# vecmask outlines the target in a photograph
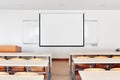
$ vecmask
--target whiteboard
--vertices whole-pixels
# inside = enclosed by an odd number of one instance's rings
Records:
[[[39,42],[39,21],[37,20],[23,20],[23,43],[26,44],[38,44]]]
[[[98,20],[85,20],[85,42],[86,46],[88,44],[94,45],[97,45],[98,41]]]
[[[75,47],[73,46],[78,47],[76,46],[81,47],[85,46],[84,45],[84,34],[83,19],[83,14],[78,13],[74,14],[76,13],[62,13],[64,14],[60,13],[61,14],[57,13],[56,14],[52,13],[43,13],[41,14],[40,15],[40,46],[42,47],[46,47],[46,46],[50,47],[54,46],[52,47]]]

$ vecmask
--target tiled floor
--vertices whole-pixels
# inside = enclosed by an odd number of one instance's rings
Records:
[[[51,80],[72,80],[70,79],[69,68],[69,61],[65,60],[60,60],[62,61],[58,60],[53,60],[52,71],[52,73]],[[80,80],[78,76],[77,75],[77,79],[75,80]]]

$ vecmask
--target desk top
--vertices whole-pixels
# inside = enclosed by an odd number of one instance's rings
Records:
[[[0,53],[0,56],[36,56],[47,57],[51,57],[51,53]]]
[[[25,76],[23,75],[0,75],[0,80],[44,80],[44,75],[35,76],[31,76],[30,74],[30,76],[26,75]]]
[[[104,64],[109,63],[113,63],[111,64],[116,63],[120,63],[120,59],[116,58],[104,58],[106,59],[93,58],[81,59],[79,59],[73,58],[73,62],[76,64],[86,64],[90,63],[88,64],[93,63],[104,63],[102,64],[106,63]]]
[[[69,54],[74,56],[75,55],[120,55],[120,52],[74,52],[72,53]]]
[[[48,62],[48,60],[41,60],[43,61],[35,60],[36,61],[30,60],[17,60],[19,61],[11,60],[3,60],[1,61],[0,62],[0,66],[36,66],[47,67],[48,65],[49,60]]]
[[[79,71],[79,74],[81,78],[81,80],[120,80],[120,71]]]

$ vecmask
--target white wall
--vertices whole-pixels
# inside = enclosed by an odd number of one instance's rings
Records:
[[[18,45],[22,47],[24,53],[25,52],[33,52],[35,53],[48,52],[52,53],[53,57],[56,58],[66,58],[70,52],[74,52],[89,51],[115,51],[116,48],[120,48],[120,36],[119,38],[120,30],[120,11],[110,10],[103,11],[103,10],[98,11],[96,10],[91,10],[77,11],[62,11],[65,12],[70,12],[74,13],[78,12],[84,12],[85,14],[85,20],[98,20],[98,43],[97,47],[95,46],[86,46],[82,48],[82,47],[48,47],[39,47],[39,44],[23,44],[23,23],[22,21],[26,19],[33,19],[38,20],[39,17],[38,16],[39,13],[52,12],[60,12],[58,11],[49,11],[31,10],[0,10],[0,45]]]

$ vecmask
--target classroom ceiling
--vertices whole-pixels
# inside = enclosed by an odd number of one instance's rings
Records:
[[[120,0],[0,0],[0,9],[15,9],[26,10],[30,9],[29,10],[41,9],[39,10],[119,10],[120,8]]]

